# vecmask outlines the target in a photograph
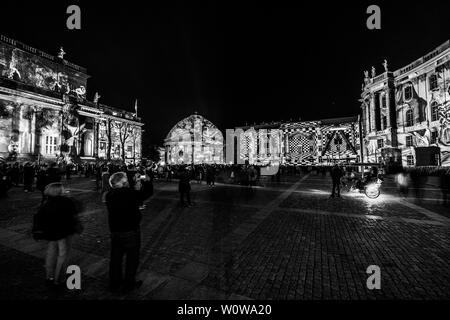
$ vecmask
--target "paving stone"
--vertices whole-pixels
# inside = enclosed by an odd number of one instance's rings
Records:
[[[282,183],[265,182],[266,187],[250,189],[239,186],[218,185],[214,188],[193,184],[193,196],[196,205],[190,208],[178,207],[177,183],[155,183],[155,193],[143,214],[141,260],[138,277],[145,282],[140,289],[125,295],[112,295],[108,293],[109,236],[106,211],[99,194],[93,190],[95,182],[81,178],[74,179],[67,183],[70,194],[85,203],[85,210],[81,217],[85,227],[83,234],[74,238],[72,256],[68,262],[81,265],[83,274],[83,290],[56,295],[42,287],[46,243],[33,241],[30,234],[31,219],[40,202],[40,193],[25,194],[18,187],[10,192],[10,198],[0,200],[0,277],[2,288],[0,298],[15,299],[317,299],[337,300],[342,299],[450,299],[450,241],[447,208],[439,203],[440,191],[428,187],[422,200],[413,198],[399,199],[395,186],[388,181],[384,184],[380,198],[373,201],[360,194],[354,195],[343,193],[343,199],[329,199],[330,177],[312,176],[287,177]],[[372,264],[380,266],[382,274],[382,290],[368,291],[366,268]]]

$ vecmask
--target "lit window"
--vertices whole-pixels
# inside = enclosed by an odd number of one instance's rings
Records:
[[[414,156],[410,155],[408,155],[407,158],[407,165],[410,166],[414,166]]]
[[[409,101],[411,100],[413,96],[412,85],[410,84],[406,86],[405,85],[404,92],[404,97],[405,101]]]
[[[383,109],[387,107],[387,97],[386,95],[382,95],[381,98],[381,105]]]
[[[437,131],[433,131],[432,133],[431,131],[431,135],[430,144],[431,142],[433,144],[437,142],[438,137],[438,133]]]
[[[437,121],[439,118],[439,109],[438,104],[437,102],[433,102],[431,105],[431,120],[433,121]]]
[[[406,121],[406,126],[413,126],[414,124],[414,119],[413,112],[410,108],[410,110],[406,111],[406,117],[405,115]]]
[[[413,137],[411,136],[406,136],[406,147],[412,147],[413,145]]]
[[[48,136],[46,136],[45,139],[45,152],[48,156],[49,155],[56,153],[57,139],[56,137]]]
[[[385,116],[383,116],[382,119],[383,128],[386,129],[387,127],[387,117]]]
[[[382,139],[378,139],[377,141],[378,149],[380,149],[384,147],[384,140]]]
[[[429,86],[430,90],[434,90],[438,89],[438,80],[436,74],[434,74],[429,77]]]

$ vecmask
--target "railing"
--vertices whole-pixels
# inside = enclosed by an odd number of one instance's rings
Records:
[[[38,55],[54,62],[58,62],[55,57],[51,55],[18,41],[7,37],[3,35],[0,35],[0,41],[16,47],[27,52],[29,52],[33,54]],[[64,65],[81,72],[83,73],[87,73],[87,69],[79,66],[66,60],[62,59]]]
[[[449,48],[450,48],[450,40],[448,40],[437,48],[428,54],[416,60],[410,64],[401,69],[396,71],[394,74],[395,77],[399,76],[410,71],[414,69],[420,65],[432,59],[440,54]]]
[[[386,79],[387,75],[386,71],[385,73],[381,74],[377,76],[372,79],[372,83],[375,83],[383,80]]]

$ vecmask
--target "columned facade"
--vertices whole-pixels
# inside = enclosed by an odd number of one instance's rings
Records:
[[[0,35],[0,156],[8,161],[28,160],[35,161],[56,161],[61,162],[94,161],[99,159],[112,160],[139,161],[141,157],[141,128],[143,123],[132,113],[98,103],[98,98],[96,103],[86,100],[87,75],[86,70],[60,57],[55,57]]]
[[[447,41],[433,51],[404,67],[392,72],[388,68],[387,61],[383,62],[384,72],[379,75],[372,74],[371,78],[366,71],[361,98],[361,109],[364,138],[364,160],[370,162],[383,162],[398,166],[450,166],[450,65],[450,41]]]

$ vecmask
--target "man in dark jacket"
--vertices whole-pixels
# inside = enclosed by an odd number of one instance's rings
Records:
[[[332,192],[331,197],[334,198],[335,196],[335,191],[337,188],[337,197],[340,197],[340,188],[341,178],[343,175],[342,169],[336,164],[335,164],[331,170],[331,175],[333,187],[332,185]]]
[[[139,263],[140,239],[140,223],[142,215],[139,209],[141,200],[138,192],[130,188],[128,183],[127,174],[123,172],[117,172],[111,176],[109,181],[112,188],[107,194],[105,198],[108,211],[108,220],[111,237],[110,280],[110,290],[115,292],[121,289],[128,291],[140,287],[143,281],[136,281],[135,278]],[[126,260],[125,277],[122,276],[122,260],[126,254]]]
[[[35,174],[34,167],[30,164],[32,163],[27,162],[24,167],[24,191],[27,192],[31,192],[33,191],[32,188],[34,180]]]
[[[181,166],[179,172],[179,187],[180,199],[180,203],[183,207],[185,205],[184,200],[184,195],[186,195],[187,201],[187,205],[189,206],[191,205],[190,192],[191,188],[190,183],[190,172],[186,170],[185,166]]]

